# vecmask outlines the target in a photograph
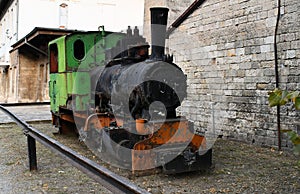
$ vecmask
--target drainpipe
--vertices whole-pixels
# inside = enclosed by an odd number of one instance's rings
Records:
[[[279,25],[281,14],[280,10],[281,6],[281,0],[278,0],[278,9],[276,25],[275,29],[274,40],[274,47],[275,65],[275,74],[276,84],[275,82],[276,88],[279,88],[279,77],[278,60],[278,52],[277,41],[277,37]],[[277,105],[277,126],[278,144],[278,149],[281,150],[281,130],[280,113],[280,107],[281,106]]]
[[[17,3],[16,8],[16,41],[18,41],[19,33],[18,35],[19,27],[19,0],[16,0],[16,5]],[[20,71],[19,68],[20,70],[19,57],[20,57],[19,54],[19,50],[18,50],[16,55],[15,57],[17,58],[17,62],[16,67],[17,65],[16,74],[16,84],[18,88],[19,85],[20,76],[19,73],[20,75]],[[17,87],[16,92],[17,101],[19,101],[19,87],[18,89]]]
[[[12,68],[16,68],[15,76],[16,80],[16,86],[14,86],[15,88],[15,99],[18,103],[19,101],[19,95],[18,97],[19,93],[19,81],[20,77],[19,72],[20,74],[19,68],[20,70],[19,59],[19,50],[17,50],[17,54],[15,55],[16,59],[16,66]]]
[[[19,33],[18,35],[19,31],[18,33],[19,29],[19,0],[16,0],[16,41],[18,41],[19,36],[18,38]]]

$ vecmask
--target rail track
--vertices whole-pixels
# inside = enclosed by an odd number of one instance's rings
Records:
[[[30,170],[37,170],[36,145],[36,141],[37,141],[46,147],[54,152],[86,174],[91,178],[98,182],[113,193],[130,193],[134,194],[149,193],[149,192],[139,187],[131,182],[127,179],[118,175],[102,166],[99,165],[93,161],[79,154],[68,147],[51,138],[32,127],[27,123],[5,108],[4,106],[0,105],[0,110],[10,117],[19,127],[23,129],[24,134],[27,136],[28,148],[29,166]]]

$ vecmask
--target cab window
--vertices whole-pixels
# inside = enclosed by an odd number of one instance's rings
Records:
[[[82,60],[85,56],[85,46],[83,41],[79,39],[75,41],[73,45],[74,55],[74,57],[78,60]]]
[[[58,71],[58,49],[57,44],[51,44],[50,47],[50,73],[57,73]]]

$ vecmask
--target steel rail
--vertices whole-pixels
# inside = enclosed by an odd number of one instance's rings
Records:
[[[60,143],[54,139],[42,133],[36,129],[32,127],[27,123],[12,113],[0,104],[0,109],[11,118],[22,128],[24,133],[28,138],[28,148],[29,164],[30,170],[37,170],[35,139],[46,147],[50,149],[54,152],[86,174],[91,178],[95,180],[109,190],[114,193],[129,193],[140,194],[149,193],[149,192],[135,185],[127,179],[116,174],[102,166],[87,158],[79,154],[68,147]]]

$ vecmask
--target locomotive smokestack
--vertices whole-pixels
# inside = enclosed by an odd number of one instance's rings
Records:
[[[169,8],[156,7],[154,8],[150,8],[151,16],[151,34],[152,50],[151,59],[156,60],[162,60],[164,56],[165,45],[166,29],[167,22],[168,18],[168,14]]]

